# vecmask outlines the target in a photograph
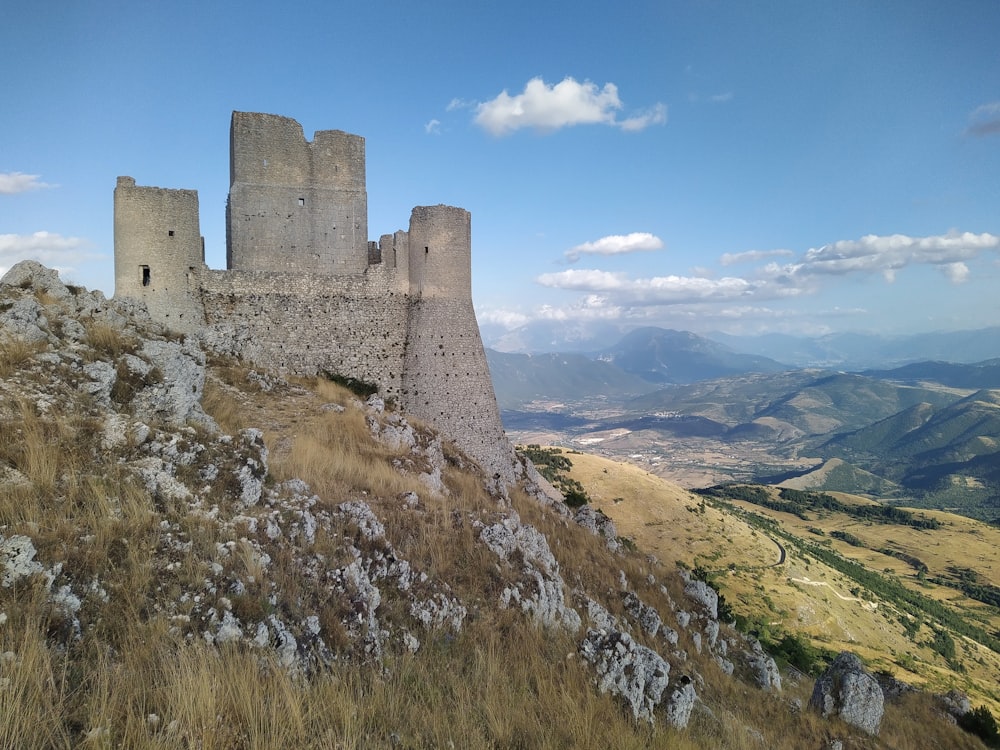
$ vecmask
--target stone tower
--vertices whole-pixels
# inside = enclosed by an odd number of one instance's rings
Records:
[[[382,235],[377,243],[368,241],[364,138],[341,131],[317,131],[310,143],[296,120],[271,114],[234,112],[231,119],[230,192],[227,207],[227,271],[205,268],[196,191],[137,186],[131,177],[120,177],[115,192],[115,295],[144,299],[154,320],[183,333],[201,331],[216,351],[241,357],[260,366],[303,375],[331,373],[375,383],[384,397],[397,400],[404,410],[428,421],[484,467],[501,484],[514,484],[518,471],[513,449],[504,433],[471,297],[471,217],[464,209],[442,205],[413,208],[408,230]]]
[[[317,131],[312,142],[306,142],[301,124],[290,118],[262,113],[234,112],[231,119],[230,190],[227,211],[227,266],[232,270],[306,272],[338,275],[363,273],[368,264],[368,242],[365,143],[362,137],[337,130]]]
[[[515,482],[513,451],[504,433],[471,297],[471,214],[464,209],[439,205],[413,208],[408,236],[409,248],[410,302],[403,374],[403,406],[405,410],[427,420],[453,439],[505,484]]]
[[[177,331],[190,332],[204,326],[204,312],[198,300],[198,274],[204,267],[204,246],[200,232],[198,197],[196,191],[137,186],[133,177],[118,177],[114,200],[115,296],[127,296],[145,301],[152,318]]]

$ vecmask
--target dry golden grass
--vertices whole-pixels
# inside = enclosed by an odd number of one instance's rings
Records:
[[[100,354],[110,359],[116,359],[127,353],[135,353],[140,345],[137,338],[113,326],[97,321],[91,320],[85,324],[86,337],[85,342],[95,349]]]
[[[0,340],[0,378],[10,377],[15,372],[26,364],[38,353],[45,350],[48,345],[44,342],[29,342],[19,337],[7,337]]]

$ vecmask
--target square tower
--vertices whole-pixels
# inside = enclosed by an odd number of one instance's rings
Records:
[[[364,138],[338,130],[316,131],[312,142],[306,141],[301,124],[293,119],[272,114],[233,112],[231,124],[231,185],[227,210],[227,267],[232,270],[304,272],[333,275],[363,274],[368,264],[368,236]]]

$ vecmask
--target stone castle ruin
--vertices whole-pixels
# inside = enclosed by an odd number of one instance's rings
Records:
[[[132,177],[118,177],[114,200],[115,296],[143,300],[154,320],[175,331],[200,335],[213,349],[245,358],[259,366],[302,375],[330,372],[376,384],[382,396],[396,401],[403,410],[431,423],[505,484],[515,481],[514,453],[504,433],[471,298],[471,216],[465,209],[442,205],[415,207],[407,230],[383,235],[377,243],[368,240],[365,142],[362,137],[335,130],[316,132],[310,143],[296,120],[270,114],[234,112],[231,120],[230,189],[227,207],[227,270],[211,270],[205,265],[197,191],[138,186]]]

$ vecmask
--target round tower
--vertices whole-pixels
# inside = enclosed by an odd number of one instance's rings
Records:
[[[153,319],[174,330],[183,332],[196,329],[205,321],[198,299],[197,277],[204,266],[203,240],[200,234],[197,191],[136,186],[134,178],[122,176],[118,178],[114,196],[115,296],[136,298],[145,302]]]
[[[445,205],[417,207],[412,210],[409,231],[409,269],[412,293],[425,298],[442,297],[471,299],[471,214],[464,209]]]
[[[413,208],[408,239],[411,301],[409,307],[403,379],[402,405],[405,410],[428,421],[457,443],[492,476],[504,484],[513,484],[517,479],[513,449],[504,433],[471,297],[471,218],[469,212],[461,208],[439,205]]]

